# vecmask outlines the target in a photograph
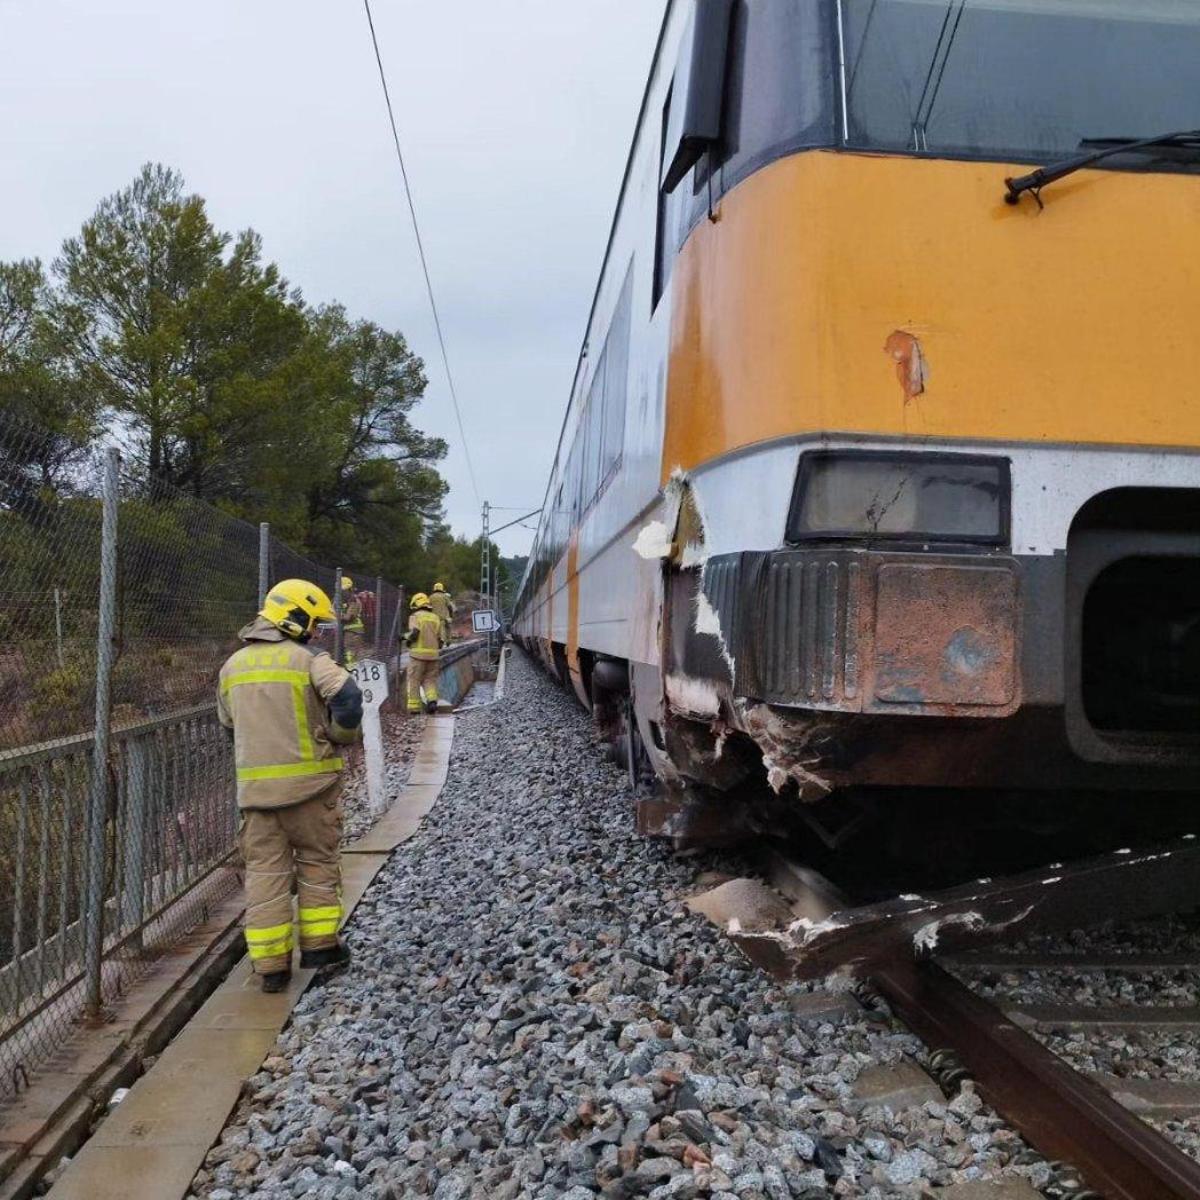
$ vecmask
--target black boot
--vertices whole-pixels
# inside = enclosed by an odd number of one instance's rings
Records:
[[[333,946],[301,951],[300,966],[305,969],[312,968],[318,969],[339,968],[346,966],[351,960],[350,950],[340,941]]]
[[[286,990],[291,980],[291,970],[286,970],[262,974],[262,992],[269,994],[280,993]]]
[[[437,713],[438,705],[437,701],[426,701],[426,712],[431,715]]]

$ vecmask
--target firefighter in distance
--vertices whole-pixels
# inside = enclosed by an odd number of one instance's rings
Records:
[[[291,579],[272,587],[257,618],[238,633],[244,645],[227,660],[219,674],[218,717],[234,739],[238,805],[242,815],[238,841],[245,864],[247,901],[245,932],[249,956],[266,992],[284,991],[290,979],[293,943],[292,889],[296,884],[301,968],[336,968],[349,961],[349,953],[337,936],[342,915],[339,846],[342,829],[342,761],[336,745],[356,743],[361,737],[362,697],[355,680],[326,653],[312,651],[306,646],[320,622],[335,618],[329,596],[309,581]]]
[[[343,642],[345,649],[345,661],[352,666],[358,659],[365,640],[365,627],[363,617],[363,604],[354,589],[352,577],[342,575],[341,580],[341,621],[343,632]]]
[[[456,611],[451,596],[446,590],[442,582],[436,582],[429,598],[429,606],[441,620],[443,625],[443,642],[448,645],[452,636],[451,623]]]
[[[427,712],[435,713],[438,702],[438,681],[440,670],[440,651],[445,642],[443,621],[431,606],[429,597],[424,593],[416,593],[411,602],[412,611],[404,640],[409,649],[409,663],[407,673],[407,708],[411,714],[422,710],[422,690],[424,694],[424,707]]]

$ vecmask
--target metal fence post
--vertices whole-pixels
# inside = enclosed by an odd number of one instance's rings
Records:
[[[382,642],[383,608],[383,595],[384,579],[380,574],[376,580],[374,615],[374,627],[373,634],[375,646],[375,653],[378,658],[383,652]]]
[[[149,760],[153,745],[153,734],[148,737],[130,737],[126,743],[128,770],[125,823],[126,866],[121,921],[122,928],[133,933],[133,944],[141,948],[145,908],[146,840],[148,788],[151,776]]]
[[[102,1003],[103,916],[105,883],[105,833],[109,804],[109,745],[112,671],[115,658],[117,627],[117,531],[119,496],[119,453],[114,447],[106,452],[103,486],[95,709],[95,724],[87,824],[87,858],[85,916],[85,1014],[91,1020],[99,1019]]]
[[[259,604],[260,609],[264,606],[269,586],[270,536],[270,527],[268,522],[261,522],[259,526],[259,547],[258,580]]]
[[[404,587],[396,587],[396,602],[384,655],[385,661],[390,662],[395,654],[396,669],[390,681],[393,685],[394,704],[398,709],[401,704],[402,681],[401,664],[402,649],[399,642],[400,632],[400,624],[405,607],[406,594]]]
[[[335,574],[334,598],[333,602],[335,619],[334,659],[341,666],[344,661],[344,634],[342,616],[342,588],[341,584],[343,569],[338,565]]]
[[[389,656],[394,651],[399,654],[398,642],[400,635],[400,630],[406,598],[406,592],[404,587],[397,587],[396,605],[392,619],[386,652]]]
[[[63,669],[65,665],[63,647],[62,590],[55,586],[54,593],[56,640],[57,659],[59,668]]]

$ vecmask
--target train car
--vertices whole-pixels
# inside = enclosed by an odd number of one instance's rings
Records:
[[[671,799],[647,802],[643,823],[699,840],[737,825],[755,796],[759,823],[804,810],[903,787],[1069,794],[1193,789],[1200,746],[1200,349],[1200,145],[1194,89],[1200,84],[1200,2],[1169,0],[673,0],[668,4],[574,381],[533,553],[515,605],[514,634],[590,706],[608,737],[650,760]]]

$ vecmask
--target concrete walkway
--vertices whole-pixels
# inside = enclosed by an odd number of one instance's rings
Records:
[[[244,958],[113,1113],[101,1124],[48,1194],[56,1200],[177,1200],[185,1195],[210,1146],[216,1141],[238,1099],[244,1082],[257,1072],[315,972],[297,971],[287,992],[271,996],[263,995]],[[454,729],[454,716],[444,715],[427,720],[418,754],[404,791],[368,834],[342,852],[343,900],[347,920],[393,850],[413,835],[438,798],[446,777]]]

